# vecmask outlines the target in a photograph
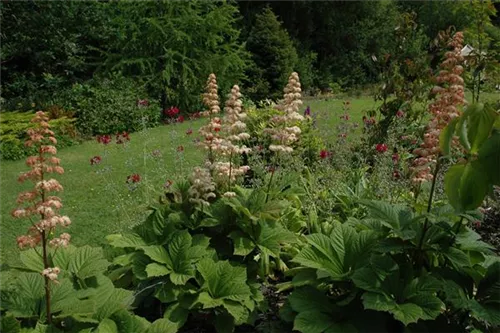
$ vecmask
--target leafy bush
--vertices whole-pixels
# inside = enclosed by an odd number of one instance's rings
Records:
[[[144,105],[139,105],[138,101],[143,99],[147,94],[133,81],[116,75],[110,78],[100,79],[96,79],[91,82],[82,84],[75,84],[70,91],[66,92],[67,96],[61,96],[61,103],[74,112],[77,118],[76,125],[79,131],[85,136],[89,136],[103,134],[112,134],[125,131],[136,131],[145,127],[151,127],[159,124],[161,117],[161,111],[158,105],[154,100],[150,100]]]
[[[30,122],[33,117],[33,113],[29,112],[2,112],[0,116],[0,158],[6,160],[17,160],[29,155],[33,155],[35,152],[32,147],[25,147],[24,142],[27,138],[26,130],[35,126]],[[58,146],[61,148],[73,145],[79,143],[79,136],[75,126],[76,119],[63,116],[62,117],[50,120],[49,123],[54,131],[56,139],[58,140]]]

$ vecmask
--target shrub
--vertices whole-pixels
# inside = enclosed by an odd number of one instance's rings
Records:
[[[5,112],[1,114],[0,123],[0,158],[3,160],[17,160],[34,153],[34,147],[25,147],[24,142],[27,138],[26,130],[35,126],[30,121],[33,116],[33,112]],[[59,148],[70,146],[79,143],[79,136],[74,124],[76,119],[63,116],[59,118],[50,120],[49,123],[55,133]]]
[[[88,136],[121,132],[125,131],[130,132],[136,131],[146,126],[155,126],[160,123],[161,115],[160,108],[155,100],[143,101],[146,93],[131,80],[116,75],[110,78],[96,79],[86,84],[75,84],[70,91],[67,92],[68,96],[60,96],[66,100],[60,103],[74,111],[77,118],[76,125],[78,129],[84,136]]]

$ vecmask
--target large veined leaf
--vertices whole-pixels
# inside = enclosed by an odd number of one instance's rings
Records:
[[[495,185],[500,185],[500,172],[497,171],[500,170],[500,130],[493,130],[492,134],[483,144],[478,153],[478,160],[483,167],[489,178],[491,183]],[[500,119],[500,117],[497,118]]]
[[[353,272],[354,267],[362,264],[363,260],[367,260],[370,249],[374,241],[373,233],[370,231],[363,231],[358,233],[351,227],[344,225],[340,225],[335,227],[330,236],[319,234],[314,234],[307,236],[308,245],[292,260],[306,267],[317,269],[321,274],[326,274],[334,279],[341,280],[346,279],[348,275]]]
[[[153,245],[142,247],[143,253],[155,262],[148,264],[145,269],[148,277],[164,276],[169,275],[171,281],[177,285],[184,285],[189,279],[194,277],[195,271],[194,263],[207,253],[207,249],[209,242],[208,238],[204,237],[195,237],[194,240],[187,230],[174,232],[165,246],[157,245]]]
[[[447,172],[445,176],[445,191],[448,197],[450,204],[459,212],[463,212],[475,209],[481,204],[489,189],[489,182],[488,175],[480,162],[477,160],[463,164],[457,164],[451,167]]]
[[[279,257],[282,245],[296,242],[296,236],[288,230],[284,229],[281,225],[276,223],[260,222],[260,231],[258,236],[256,240],[256,244],[260,249],[261,251],[265,251],[271,254],[276,257]]]
[[[2,308],[8,310],[7,314],[11,314],[17,318],[27,318],[39,315],[43,306],[42,303],[44,295],[44,280],[40,273],[20,273],[13,285],[9,287],[13,289],[8,290],[2,289],[2,295],[1,299],[2,303]]]
[[[85,279],[92,276],[95,276],[104,272],[105,272],[110,264],[104,257],[101,248],[93,248],[89,246],[84,246],[78,248],[73,252],[69,262],[68,269],[69,271],[77,276],[81,279]]]
[[[145,319],[139,316],[133,314],[129,311],[123,309],[114,313],[110,318],[112,320],[117,324],[118,332],[134,332],[141,333],[146,331],[151,324]]]
[[[359,287],[367,291],[362,296],[364,308],[373,310],[389,312],[398,320],[407,325],[411,323],[415,323],[419,320],[430,320],[434,319],[440,315],[444,308],[444,304],[436,295],[440,286],[440,282],[429,276],[425,276],[420,278],[415,278],[410,281],[402,279],[398,269],[394,269],[389,261],[379,266],[380,270],[377,274],[374,265],[365,267],[357,271],[353,277],[353,282]],[[383,273],[383,266],[390,269]],[[378,260],[380,264],[383,261]]]
[[[227,261],[214,262],[212,259],[204,258],[198,262],[197,267],[200,274],[203,279],[201,291],[198,297],[198,301],[205,309],[221,307],[225,309],[234,319],[234,324],[239,325],[245,323],[248,319],[250,312],[254,307],[254,303],[252,299],[253,294],[247,282],[246,267],[234,267]]]
[[[294,330],[306,333],[341,332],[347,332],[356,331],[352,325],[348,325],[336,321],[332,314],[338,311],[338,307],[322,292],[312,287],[307,287],[294,290],[288,299],[293,310],[298,313],[294,320]]]
[[[19,333],[21,328],[20,323],[21,322],[18,322],[14,316],[10,315],[5,316],[5,315],[0,318],[0,331],[2,332]]]
[[[111,246],[122,248],[139,248],[147,245],[145,241],[139,235],[135,234],[113,234],[106,236],[106,238]]]
[[[234,267],[227,261],[221,261],[215,262],[211,259],[205,258],[198,262],[197,267],[199,272],[203,278],[203,283],[202,290],[206,290],[212,299],[226,299],[238,301],[243,301],[252,295],[249,287],[246,282],[247,280],[246,267]]]
[[[151,324],[147,330],[146,333],[177,333],[178,329],[177,324],[167,319],[163,318],[162,319],[158,319]]]
[[[494,110],[490,107],[486,107],[482,104],[471,104],[464,113],[464,117],[467,117],[467,126],[468,130],[467,132],[468,140],[471,146],[471,153],[476,153],[483,143],[489,136],[495,120],[496,114]]]

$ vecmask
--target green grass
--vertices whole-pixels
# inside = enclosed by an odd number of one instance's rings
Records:
[[[93,141],[61,150],[58,155],[66,172],[58,178],[65,189],[60,195],[64,203],[61,213],[70,217],[72,221],[69,231],[72,236],[72,243],[76,245],[100,245],[105,243],[106,234],[124,231],[143,219],[148,204],[155,202],[160,194],[167,179],[175,181],[186,177],[194,165],[198,165],[203,161],[205,154],[201,148],[196,148],[193,139],[197,137],[197,131],[203,120],[159,127],[132,134],[130,143],[125,146],[113,144],[106,146]],[[25,233],[30,224],[29,221],[13,219],[9,213],[16,207],[16,198],[19,192],[30,188],[31,184],[19,184],[16,179],[20,173],[28,170],[23,161],[2,161],[0,175],[1,204],[0,211],[1,216],[0,263],[13,264],[17,263],[18,253],[15,240],[17,236]],[[304,100],[303,110],[309,105],[313,113],[318,113],[317,122],[318,130],[326,139],[334,139],[337,134],[336,127],[340,120],[343,100],[337,99]],[[350,121],[361,123],[362,115],[370,109],[376,108],[380,104],[369,97],[351,98]],[[136,172],[141,175],[142,181],[136,190],[130,190],[126,183],[127,176]],[[90,160],[94,155],[99,155],[104,159],[100,165],[90,166]],[[485,101],[499,99],[497,94],[484,94]],[[159,149],[162,157],[153,157],[152,152]],[[181,144],[184,148],[184,152],[178,154],[177,149]],[[193,135],[185,135],[188,128],[193,130]],[[95,173],[105,168],[110,168],[106,173]]]

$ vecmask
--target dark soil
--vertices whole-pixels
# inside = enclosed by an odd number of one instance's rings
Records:
[[[484,217],[482,222],[473,224],[473,228],[476,232],[480,234],[483,241],[493,246],[495,251],[497,255],[500,255],[500,205],[498,199],[494,204],[488,206],[484,211]]]

